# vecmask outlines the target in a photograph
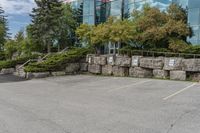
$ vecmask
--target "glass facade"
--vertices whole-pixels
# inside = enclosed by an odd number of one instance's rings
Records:
[[[156,7],[163,11],[167,9],[169,5],[173,2],[178,4],[182,6],[184,8],[188,9],[188,22],[192,28],[194,32],[194,36],[192,38],[188,38],[188,42],[189,41],[193,44],[200,44],[200,0],[71,0],[74,2],[71,2],[73,7],[80,7],[82,2],[83,10],[82,15],[83,23],[94,24],[98,24],[106,21],[109,16],[114,16],[118,18],[128,18],[130,17],[133,10],[140,10],[142,9],[144,4],[147,3],[152,7]]]
[[[193,44],[195,45],[200,44],[200,0],[188,0],[188,23],[189,23],[193,30],[194,35],[193,36],[192,38],[188,38],[188,42],[189,41]]]

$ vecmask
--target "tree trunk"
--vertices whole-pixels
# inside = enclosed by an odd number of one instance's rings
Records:
[[[59,43],[58,46],[57,52],[60,52],[61,48]]]
[[[46,52],[51,53],[51,45],[49,41],[47,41],[48,45],[47,43],[47,49],[48,51]]]

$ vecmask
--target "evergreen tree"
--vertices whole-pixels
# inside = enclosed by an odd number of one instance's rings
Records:
[[[37,7],[32,10],[32,15],[31,13],[32,21],[31,30],[34,39],[35,39],[44,45],[49,53],[51,52],[51,48],[54,43],[55,42],[56,42],[58,37],[60,34],[59,30],[60,30],[61,19],[63,15],[63,11],[62,2],[59,0],[35,0]]]
[[[60,28],[58,38],[58,50],[59,52],[61,48],[65,48],[66,46],[70,46],[74,44],[76,39],[75,31],[79,24],[77,21],[76,14],[75,15],[75,10],[73,10],[69,4],[63,4],[63,16],[61,18],[60,24]]]
[[[2,7],[0,7],[0,50],[2,50],[7,37],[9,37],[6,35],[8,35],[7,31],[8,31],[7,25],[7,21],[4,10],[3,11]]]

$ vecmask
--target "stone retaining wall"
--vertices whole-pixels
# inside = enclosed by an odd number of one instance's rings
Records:
[[[152,57],[132,56],[132,57],[117,55],[88,55],[86,60],[89,65],[88,70],[88,72],[96,74],[108,75],[121,76],[127,76],[143,78],[150,78],[152,77],[157,78],[177,80],[187,80],[187,76],[190,80],[200,81],[200,59],[187,59],[175,57]]]
[[[152,57],[132,56],[132,57],[117,55],[100,55],[90,54],[86,56],[86,61],[83,61],[75,63],[70,63],[66,64],[66,68],[64,70],[55,72],[30,73],[25,73],[22,68],[16,72],[14,72],[14,68],[3,69],[2,68],[1,73],[8,74],[13,73],[21,77],[30,78],[41,78],[49,76],[60,76],[68,74],[74,74],[82,72],[89,72],[95,74],[109,75],[120,76],[127,76],[141,78],[151,78],[151,77],[163,79],[182,80],[187,80],[187,79],[195,81],[200,81],[200,59],[186,59],[174,57]]]
[[[93,71],[90,72],[95,73],[95,69],[97,68],[95,64],[89,64],[89,66],[88,65],[88,63],[82,61],[79,63],[69,63],[65,64],[65,69],[60,71],[46,72],[26,72],[24,71],[24,67],[23,67],[19,69],[18,69],[20,65],[17,65],[15,69],[13,68],[6,69],[2,69],[1,73],[4,74],[14,74],[14,75],[28,79],[37,78],[43,78],[51,76],[62,76],[71,74],[75,74],[83,72],[88,72],[88,67],[89,67],[94,66],[93,67]],[[97,69],[96,73],[102,73],[97,71],[102,69]],[[100,64],[99,66],[101,67]]]

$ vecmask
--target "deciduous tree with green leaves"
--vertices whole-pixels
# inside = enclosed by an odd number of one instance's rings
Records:
[[[171,4],[166,12],[162,11],[161,11],[157,8],[146,5],[144,6],[143,10],[139,11],[134,11],[133,13],[133,17],[132,21],[135,26],[137,33],[134,39],[136,42],[140,44],[141,48],[149,49],[150,48],[168,48],[174,38],[176,38],[176,42],[186,42],[184,43],[179,43],[179,45],[183,44],[183,45],[187,44],[186,39],[186,38],[192,34],[191,29],[187,23],[187,11],[182,8],[181,7],[174,4]]]

